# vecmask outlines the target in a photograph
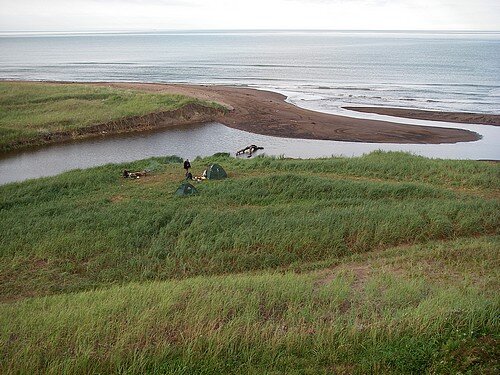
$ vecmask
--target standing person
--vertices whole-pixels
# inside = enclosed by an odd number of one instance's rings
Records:
[[[189,170],[191,167],[191,165],[189,159],[186,159],[184,162],[184,168],[186,171],[186,177],[188,176]]]

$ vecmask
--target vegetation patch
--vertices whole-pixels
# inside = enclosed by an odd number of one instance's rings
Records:
[[[224,111],[223,107],[215,103],[204,102],[197,99],[179,95],[149,93],[137,91],[79,84],[62,84],[15,82],[0,82],[0,151],[37,145],[99,134],[134,130],[141,130],[145,125],[149,128],[162,121],[161,116],[151,114],[178,111],[170,122],[178,121],[182,125],[192,117],[192,121],[208,120],[217,111]],[[201,114],[194,115],[195,111],[207,113],[205,117]],[[183,108],[191,107],[191,111],[179,111]]]
[[[228,179],[193,183],[199,194],[182,198],[174,195],[183,178],[182,158],[164,157],[70,172],[53,177],[0,186],[0,373],[8,373],[270,373],[497,373],[498,367],[500,260],[499,165],[485,162],[433,160],[400,153],[375,153],[361,157],[297,160],[263,157],[239,160],[224,154],[192,161],[194,174],[199,176],[208,164],[218,163],[228,172]],[[152,174],[135,180],[121,178],[122,169],[141,170],[150,168]]]

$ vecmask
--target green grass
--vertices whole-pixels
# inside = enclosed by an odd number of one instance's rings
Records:
[[[495,373],[498,369],[498,312],[500,305],[498,293],[498,237],[485,237],[474,240],[463,240],[392,249],[373,256],[342,261],[335,267],[299,274],[290,272],[191,278],[181,281],[135,283],[93,291],[31,299],[17,303],[0,305],[0,319],[3,360],[1,365],[2,372],[43,373],[167,373],[171,374],[222,373],[394,373]],[[479,284],[474,278],[485,273]]]
[[[190,103],[198,103],[206,106],[221,107],[213,103],[203,102],[196,99],[179,95],[156,94],[130,90],[108,88],[77,84],[59,84],[16,82],[0,82],[0,150],[4,151],[12,148],[15,143],[20,141],[36,145],[36,139],[54,132],[71,131],[128,117],[148,114],[153,112],[174,110],[182,107]]]
[[[193,161],[195,175],[215,161],[229,172],[229,179],[196,184],[200,195],[183,198],[172,195],[182,179],[182,165],[173,158],[155,158],[122,165],[110,165],[0,187],[0,373],[288,373],[497,373],[499,369],[499,282],[500,165],[486,162],[433,160],[401,153],[378,152],[358,158],[335,158],[311,160],[291,160],[275,158],[234,159],[221,155]],[[122,169],[154,169],[153,175],[135,181],[120,178]]]

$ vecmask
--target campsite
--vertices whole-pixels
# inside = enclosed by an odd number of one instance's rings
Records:
[[[0,3],[0,326],[0,375],[500,375],[500,0],[210,0],[20,0]]]
[[[192,183],[198,194],[175,195],[184,178],[181,158],[165,157],[68,172],[58,176],[0,186],[1,203],[0,218],[2,261],[1,265],[0,316],[2,354],[0,372],[57,373],[63,371],[83,373],[260,373],[264,371],[287,373],[292,369],[313,373],[363,373],[378,371],[390,373],[457,372],[495,373],[498,355],[498,234],[500,205],[497,186],[498,164],[489,162],[436,160],[399,153],[378,152],[358,158],[334,158],[299,160],[261,156],[239,159],[224,155],[191,160],[193,175],[201,175],[208,165],[219,164],[226,172],[228,178]],[[122,171],[152,171],[139,179],[122,178]]]

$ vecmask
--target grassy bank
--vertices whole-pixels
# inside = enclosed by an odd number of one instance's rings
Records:
[[[200,195],[186,198],[172,196],[182,178],[182,165],[173,158],[155,158],[124,165],[111,165],[0,187],[0,330],[2,362],[0,372],[161,373],[367,373],[453,373],[460,372],[495,373],[498,369],[499,256],[500,192],[500,165],[486,162],[431,160],[406,154],[377,152],[363,157],[304,160],[261,158],[238,160],[222,156],[193,161],[195,176],[211,162],[218,162],[228,171],[230,179],[197,184]],[[138,180],[123,180],[119,174],[125,167],[132,170],[151,169],[154,174]]]
[[[218,105],[179,95],[157,94],[128,90],[77,84],[61,84],[18,82],[0,82],[0,151],[23,147],[23,143],[31,146],[44,143],[55,133],[81,131],[93,125],[104,124],[120,119],[144,115],[155,112],[172,111],[194,103],[209,107],[220,108]]]

